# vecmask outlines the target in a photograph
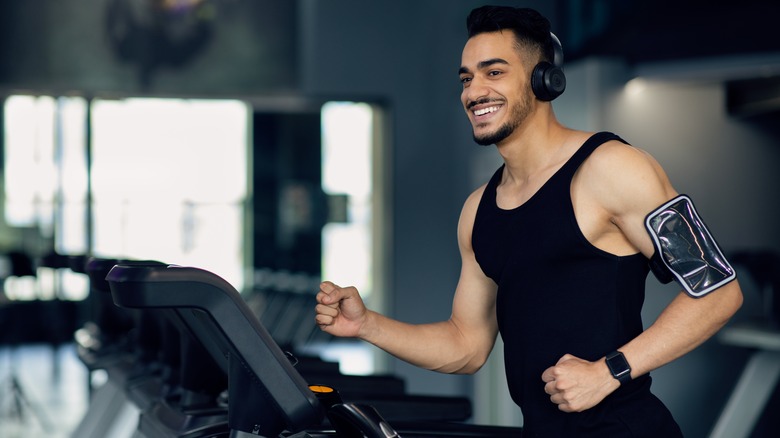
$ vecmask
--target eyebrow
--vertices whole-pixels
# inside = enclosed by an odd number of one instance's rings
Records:
[[[509,65],[509,62],[501,58],[492,58],[486,60],[480,61],[477,65],[477,70],[481,70],[491,66],[495,64],[500,64]],[[471,71],[466,67],[462,65],[459,69],[459,74],[469,73]]]

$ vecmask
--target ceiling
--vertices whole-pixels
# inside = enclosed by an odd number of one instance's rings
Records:
[[[780,116],[780,0],[743,0],[739,2],[721,2],[697,0],[559,0],[557,23],[561,24],[559,31],[565,44],[566,62],[589,57],[620,57],[632,67],[634,75],[652,79],[697,82],[716,82],[725,84],[727,92],[727,107],[730,114],[741,117]]]
[[[561,0],[559,21],[563,24],[564,41],[568,41],[567,59],[572,60],[589,56],[621,56],[633,64],[639,63],[774,52],[780,52],[780,38],[776,32],[780,23],[780,2],[769,0],[743,0],[739,2],[719,2],[696,0],[636,0],[632,1],[616,0]]]

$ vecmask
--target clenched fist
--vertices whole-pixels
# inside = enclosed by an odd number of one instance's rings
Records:
[[[326,281],[320,284],[320,290],[316,296],[317,304],[315,308],[316,313],[315,320],[320,329],[332,335],[342,337],[359,337],[369,311],[363,302],[356,288],[352,287],[342,288],[330,282]]]

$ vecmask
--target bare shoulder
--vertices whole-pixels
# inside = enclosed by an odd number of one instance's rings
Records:
[[[471,209],[476,209],[480,202],[485,190],[487,183],[485,183],[473,191],[467,198],[464,204],[464,209],[468,208]]]
[[[623,168],[630,167],[630,170],[649,170],[658,165],[656,160],[647,152],[637,147],[620,142],[616,140],[612,140],[603,144],[594,151],[586,162],[592,166],[597,166],[599,170],[610,170],[617,171]]]
[[[464,203],[461,213],[460,222],[468,224],[473,224],[479,204],[481,200],[487,184],[483,184],[469,195]]]
[[[619,212],[627,208],[636,208],[645,209],[659,205],[674,196],[675,192],[667,175],[655,158],[642,149],[617,141],[610,141],[597,148],[582,166],[579,177],[583,185],[603,206],[614,212]]]
[[[458,239],[461,244],[470,247],[471,235],[477,211],[484,191],[487,184],[483,184],[469,195],[464,203],[459,220],[458,229]]]

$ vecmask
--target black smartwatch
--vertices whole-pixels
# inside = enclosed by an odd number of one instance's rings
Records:
[[[614,351],[606,355],[606,363],[613,377],[619,381],[621,385],[630,381],[631,381],[631,368],[622,352],[618,351]]]

